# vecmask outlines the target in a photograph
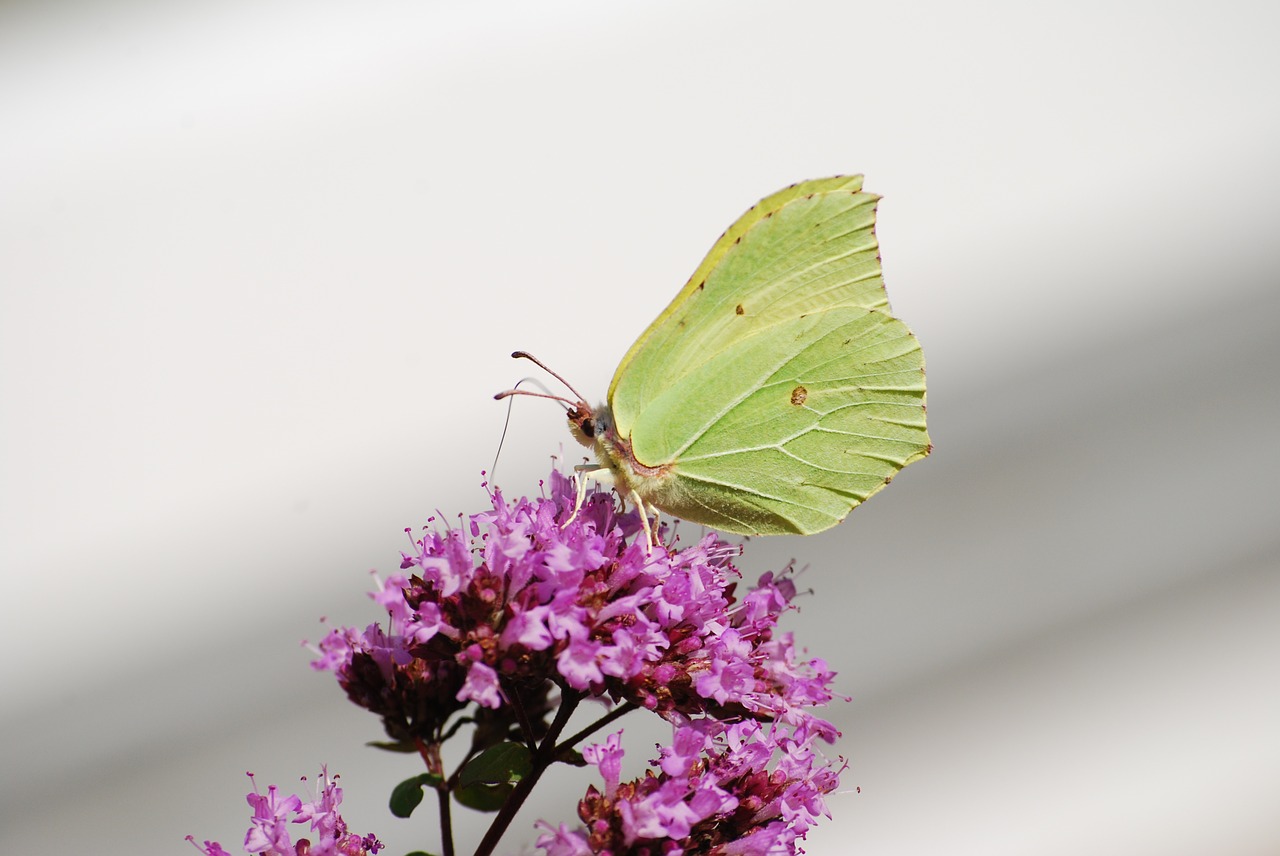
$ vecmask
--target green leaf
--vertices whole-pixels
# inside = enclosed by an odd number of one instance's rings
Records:
[[[587,766],[587,762],[581,752],[571,747],[564,747],[556,753],[555,761],[576,767],[583,767]]]
[[[418,748],[410,741],[369,741],[365,745],[391,752],[405,754],[417,754]]]
[[[454,790],[454,798],[462,805],[481,812],[497,812],[505,803],[507,798],[514,791],[514,786],[507,783],[493,785],[481,783],[476,783]]]
[[[425,787],[434,787],[443,782],[443,778],[434,774],[424,773],[401,782],[394,788],[389,802],[390,810],[394,816],[407,819],[423,800]]]
[[[435,856],[435,854],[427,853],[426,851],[422,851],[413,851],[405,855],[408,856]]]
[[[531,771],[531,757],[527,748],[519,743],[505,742],[490,747],[467,763],[461,771],[459,777],[459,784],[464,787],[475,784],[504,784],[519,781]]]

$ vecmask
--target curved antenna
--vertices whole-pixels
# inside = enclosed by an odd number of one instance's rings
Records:
[[[534,363],[560,382],[571,392],[578,398],[574,404],[585,402],[585,398],[560,375],[551,369],[538,359],[527,352],[521,351],[514,351],[511,356],[517,359],[526,359]]]
[[[559,402],[566,407],[566,410],[573,409],[582,404],[582,402],[573,400],[566,397],[547,393],[540,393],[513,388],[513,389],[503,391],[494,395],[494,400],[500,400],[519,395],[549,399]]]
[[[560,382],[572,393],[577,396],[577,400],[551,393],[535,378],[524,378],[511,389],[494,394],[494,400],[511,399],[518,395],[548,399],[559,402],[571,419],[580,418],[584,412],[588,417],[592,412],[581,395],[561,376],[535,357],[525,351],[515,351],[511,356],[517,359],[528,359]],[[489,472],[489,483],[494,483],[497,463],[508,430],[514,402],[509,400],[507,412],[502,433],[493,464]],[[544,392],[527,391],[518,387],[525,382],[537,384]]]
[[[547,398],[558,401],[565,407],[567,411],[572,409],[577,403],[560,396],[556,396],[549,393],[540,393],[518,389],[519,385],[527,382],[543,386],[536,378],[527,378],[520,379],[515,388],[496,394],[493,399],[498,400],[519,395]],[[509,401],[503,428],[495,455],[494,462],[488,474],[488,481],[492,484],[495,479],[496,468],[507,433],[513,409],[514,401]]]
[[[508,403],[508,408],[505,419],[498,446],[495,452],[495,458],[488,474],[488,483],[493,485],[496,481],[496,469],[501,452],[504,445],[513,409],[514,401],[510,400]],[[511,392],[514,394],[515,390]]]

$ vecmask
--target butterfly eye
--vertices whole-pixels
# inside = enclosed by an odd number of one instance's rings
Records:
[[[596,422],[591,412],[586,410],[580,410],[576,408],[571,408],[565,412],[569,423],[586,439],[591,439],[595,437],[597,431]]]

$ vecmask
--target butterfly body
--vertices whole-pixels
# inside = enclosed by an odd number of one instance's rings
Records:
[[[671,463],[649,466],[636,458],[629,439],[618,436],[614,428],[611,411],[606,403],[591,409],[581,403],[567,413],[571,432],[580,443],[594,450],[599,466],[587,470],[598,477],[607,474],[625,494],[631,495],[647,506],[666,509],[670,504],[670,493],[676,466]]]
[[[900,469],[931,451],[925,421],[924,359],[914,335],[889,312],[874,229],[876,196],[862,192],[860,175],[803,182],[771,195],[749,210],[724,233],[675,299],[631,347],[614,375],[606,404],[593,409],[581,402],[568,413],[571,429],[633,500],[687,520],[741,534],[809,534],[834,526],[853,508],[887,484]]]

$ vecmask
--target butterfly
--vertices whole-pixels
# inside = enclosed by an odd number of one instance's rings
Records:
[[[591,408],[571,386],[577,401],[565,398],[572,435],[595,452],[599,464],[582,468],[588,475],[609,476],[639,509],[650,542],[649,512],[660,511],[726,532],[759,535],[817,533],[837,524],[855,507],[887,485],[901,469],[932,451],[926,425],[924,357],[914,334],[889,311],[874,228],[878,196],[862,191],[862,176],[839,176],[796,183],[761,200],[724,232],[672,302],[630,347],[614,374],[605,403]]]

